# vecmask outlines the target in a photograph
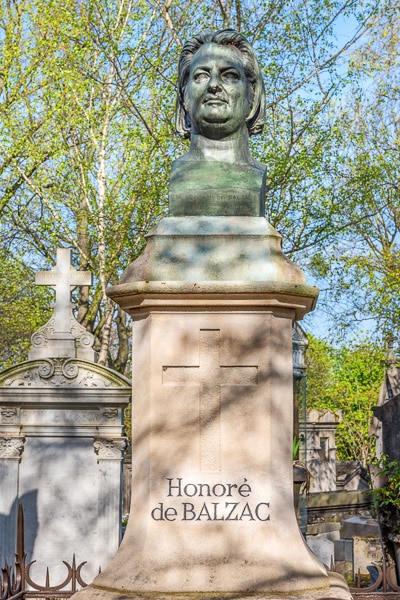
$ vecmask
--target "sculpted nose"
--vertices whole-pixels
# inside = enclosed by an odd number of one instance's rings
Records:
[[[214,94],[221,91],[222,89],[216,77],[211,77],[208,83],[208,90],[210,93],[214,93]]]

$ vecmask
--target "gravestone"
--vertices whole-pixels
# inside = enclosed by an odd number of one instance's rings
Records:
[[[375,535],[362,534],[359,536],[353,536],[353,571],[355,576],[359,572],[364,575],[370,574],[370,566],[375,563],[380,564],[382,557],[382,548],[380,538],[378,532],[375,532]]]
[[[336,490],[345,490],[349,491],[356,490],[370,490],[370,477],[367,469],[362,465],[360,461],[336,461]]]
[[[310,493],[321,492],[336,491],[336,455],[335,432],[341,420],[341,415],[340,411],[334,412],[327,410],[319,410],[313,409],[306,412],[306,424],[307,467],[310,472]]]
[[[386,360],[384,361],[386,366],[384,379],[381,385],[378,398],[377,407],[373,408],[374,415],[369,433],[376,438],[376,456],[380,456],[384,453],[389,454],[394,450],[396,456],[400,452],[394,448],[392,442],[388,440],[391,436],[388,429],[391,429],[396,438],[395,422],[392,426],[390,423],[392,413],[397,421],[399,420],[398,413],[395,407],[397,402],[392,402],[387,409],[381,409],[385,404],[400,396],[400,371],[399,360],[394,354],[394,337],[388,339],[388,346]],[[383,436],[382,429],[384,420],[386,423],[386,434],[385,449],[383,449]],[[400,439],[393,443],[398,446]]]
[[[386,455],[392,460],[400,460],[400,393],[394,397],[389,399],[384,403],[381,406],[373,407],[374,416],[382,423],[382,426],[380,434],[381,438],[381,452]]]
[[[33,347],[29,354],[29,360],[0,373],[0,474],[1,482],[0,509],[1,518],[0,537],[0,565],[13,564],[16,540],[17,506],[21,502],[25,516],[25,549],[28,561],[35,560],[31,573],[38,583],[44,585],[47,566],[50,570],[51,585],[58,584],[66,578],[64,560],[70,563],[75,553],[77,562],[87,561],[81,576],[88,582],[108,563],[117,550],[120,540],[120,515],[121,461],[126,444],[122,429],[122,412],[131,395],[130,382],[118,373],[96,364],[92,336],[75,319],[72,312],[71,291],[77,285],[91,285],[91,274],[73,269],[70,249],[60,249],[57,253],[57,264],[52,270],[36,274],[36,284],[52,286],[56,292],[54,311],[49,321],[32,336]]]
[[[237,32],[227,30],[201,33],[183,47],[179,69],[178,129],[191,138],[189,153],[174,162],[171,177],[171,213],[147,237],[146,251],[126,269],[118,285],[109,289],[108,293],[133,319],[133,387],[134,393],[132,441],[133,475],[130,517],[122,544],[109,567],[76,596],[76,600],[146,599],[293,598],[351,598],[343,578],[331,575],[307,547],[298,527],[294,509],[292,452],[293,413],[292,325],[314,307],[319,290],[307,284],[303,274],[282,252],[280,234],[263,218],[265,168],[251,157],[247,137],[261,130],[265,103],[261,74],[251,45]],[[246,186],[231,189],[230,174],[246,170]],[[196,165],[201,175],[191,184]]]
[[[327,568],[331,568],[331,565],[334,565],[335,561],[335,545],[333,540],[323,535],[317,535],[313,536],[307,536],[307,543],[314,553],[318,556],[321,561]]]

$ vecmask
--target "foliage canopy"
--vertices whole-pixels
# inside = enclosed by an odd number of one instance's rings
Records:
[[[366,314],[384,318],[386,328],[398,318],[397,309],[391,310],[381,291],[398,289],[398,179],[394,157],[398,149],[398,122],[395,109],[397,78],[392,57],[397,57],[398,11],[393,1],[320,0],[298,1],[211,0],[148,2],[141,0],[14,0],[0,0],[0,247],[12,261],[39,269],[52,267],[58,247],[73,247],[76,268],[93,271],[95,286],[81,289],[77,298],[77,319],[95,334],[99,360],[129,375],[129,320],[104,294],[108,285],[116,283],[123,269],[143,250],[146,232],[166,213],[169,170],[173,157],[184,153],[184,142],[173,136],[173,118],[177,60],[182,43],[202,28],[235,27],[255,45],[266,81],[268,118],[264,133],[253,142],[253,153],[268,166],[267,217],[283,236],[285,252],[328,284],[331,279],[342,303],[351,303],[354,318]],[[25,346],[13,346],[14,361],[26,358]],[[364,99],[365,80],[381,80]],[[371,302],[361,304],[359,289],[371,290]],[[15,267],[15,279],[20,272],[20,291],[24,295],[25,274]],[[346,100],[349,96],[357,98],[355,113]],[[352,31],[344,40],[341,31]],[[379,95],[378,111],[372,110]]]
[[[352,346],[344,345],[335,347],[310,335],[307,356],[307,407],[341,412],[342,418],[336,432],[337,459],[342,460],[360,460],[366,468],[375,455],[375,438],[369,434],[373,416],[372,409],[377,403],[380,387],[384,378],[384,352],[370,341],[362,340]]]

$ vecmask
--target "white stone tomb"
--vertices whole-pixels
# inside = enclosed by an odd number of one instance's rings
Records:
[[[1,483],[0,506],[0,564],[14,562],[18,502],[22,504],[25,516],[25,546],[27,561],[36,560],[31,571],[34,580],[44,585],[47,566],[50,571],[50,583],[54,585],[64,580],[67,570],[62,561],[71,562],[75,553],[77,563],[88,561],[82,570],[82,578],[89,583],[109,562],[120,544],[121,462],[126,443],[122,426],[122,411],[129,401],[131,390],[130,382],[120,374],[94,363],[93,336],[73,318],[70,295],[73,287],[91,284],[91,274],[75,270],[71,265],[70,249],[60,249],[57,253],[57,265],[50,271],[37,274],[36,281],[39,285],[50,285],[57,291],[53,316],[32,338],[33,345],[28,361],[0,373],[0,479]]]

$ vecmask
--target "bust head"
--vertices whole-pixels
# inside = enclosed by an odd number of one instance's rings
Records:
[[[265,119],[265,99],[264,88],[260,69],[253,48],[241,34],[231,29],[216,32],[208,31],[202,32],[184,45],[179,62],[179,75],[176,111],[176,126],[178,133],[184,137],[190,137],[193,131],[209,139],[221,139],[233,137],[243,126],[249,135],[257,134],[262,130]]]

